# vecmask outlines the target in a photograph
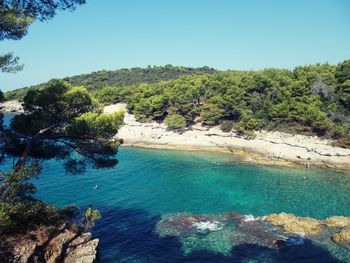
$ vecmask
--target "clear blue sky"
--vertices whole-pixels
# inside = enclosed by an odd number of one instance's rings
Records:
[[[20,57],[25,66],[23,71],[14,75],[1,73],[0,89],[8,90],[43,82],[55,77],[63,77],[105,69],[114,69],[127,67],[168,64],[190,66],[208,66],[220,69],[259,69],[267,67],[276,67],[291,68],[295,66],[322,62],[337,63],[350,57],[350,0],[195,0],[87,0],[87,4],[79,7],[75,12],[61,12],[52,20],[44,23],[36,22],[30,27],[28,35],[21,40],[0,42],[0,53],[11,51]]]

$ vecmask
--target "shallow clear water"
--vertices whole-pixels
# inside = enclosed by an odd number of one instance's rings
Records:
[[[182,245],[176,238],[159,238],[154,229],[161,216],[173,212],[189,212],[197,214],[216,214],[228,211],[235,211],[243,214],[262,215],[278,212],[287,212],[302,216],[309,216],[322,219],[332,215],[350,215],[350,174],[318,169],[305,170],[274,168],[240,164],[230,155],[153,150],[129,148],[121,148],[118,154],[119,164],[114,170],[92,170],[83,175],[77,176],[67,175],[57,162],[51,161],[46,164],[41,177],[36,183],[39,190],[37,197],[61,206],[73,203],[83,208],[91,204],[101,210],[103,217],[94,230],[94,234],[101,239],[101,257],[103,262],[180,262],[184,261],[195,262],[231,261],[228,257],[207,252],[183,256]],[[320,258],[316,257],[314,262],[320,262]],[[93,191],[94,185],[98,185],[97,189]]]
[[[208,153],[198,153],[128,148],[120,148],[118,155],[119,163],[116,168],[107,170],[88,170],[86,174],[77,176],[66,174],[60,162],[53,161],[46,162],[41,176],[35,183],[38,187],[37,197],[51,203],[61,206],[75,204],[83,208],[92,205],[100,210],[103,216],[94,229],[94,235],[100,239],[100,255],[102,262],[282,262],[296,262],[293,251],[284,255],[259,246],[242,246],[233,248],[231,256],[213,252],[203,246],[200,250],[184,254],[183,245],[177,237],[160,237],[155,230],[156,225],[166,213],[187,212],[195,214],[218,214],[229,211],[256,216],[279,212],[293,213],[299,216],[308,216],[321,219],[333,215],[350,215],[350,174],[315,168],[309,170],[300,169],[273,168],[242,164],[231,155]],[[316,249],[312,255],[307,254],[303,257],[299,257],[297,262],[339,262],[333,256],[344,259],[342,252],[334,251],[332,255],[327,251]],[[210,246],[220,241],[219,232],[216,239],[208,241]],[[186,239],[186,242],[195,243],[196,240]],[[8,160],[5,166],[9,166],[12,161]],[[265,255],[262,259],[259,255]],[[97,185],[97,189],[92,189]]]

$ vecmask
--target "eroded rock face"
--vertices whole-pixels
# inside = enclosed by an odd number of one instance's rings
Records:
[[[95,239],[91,240],[91,234],[89,233],[85,233],[78,237],[70,243],[67,249],[65,258],[64,259],[64,263],[79,263],[94,262],[96,258],[96,254],[97,248],[99,241],[99,239]]]
[[[350,226],[350,217],[340,216],[333,216],[324,220],[323,223],[328,227],[332,227],[343,228],[349,226]]]
[[[322,226],[321,221],[312,218],[306,217],[298,217],[292,214],[281,213],[279,214],[271,214],[267,216],[266,215],[266,220],[273,224],[274,225],[281,226],[285,229],[284,230],[290,233],[302,235],[308,235],[310,236],[319,234],[320,231]]]
[[[51,232],[41,229],[33,231],[21,239],[14,248],[13,253],[14,254],[13,261],[17,263],[38,262],[44,262],[53,263],[57,262],[72,263],[92,263],[96,261],[97,248],[99,241],[98,239],[91,240],[91,234],[89,233],[78,234],[69,229],[61,228],[55,232]]]
[[[14,240],[17,241],[13,248],[13,261],[17,263],[25,263],[31,260],[35,261],[37,257],[37,248],[43,245],[48,242],[51,232],[48,228],[41,227],[36,230],[29,232],[26,236],[22,237],[23,236],[18,236],[14,237]],[[62,231],[62,226],[58,227],[58,231]]]
[[[55,263],[62,255],[63,246],[73,240],[76,234],[70,231],[66,230],[64,230],[64,232],[58,235],[49,241],[49,243],[46,249],[45,256],[44,256],[47,263]]]
[[[340,243],[350,243],[350,227],[346,227],[341,230],[341,232],[333,234],[332,238],[335,242]]]

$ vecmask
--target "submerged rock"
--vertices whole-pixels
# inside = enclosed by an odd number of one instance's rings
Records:
[[[274,225],[281,226],[286,231],[290,233],[302,235],[308,235],[310,236],[319,234],[321,230],[322,225],[320,221],[316,219],[307,217],[298,217],[292,214],[281,213],[279,214],[271,214],[266,216],[266,220]]]
[[[157,225],[156,230],[160,237],[173,236],[178,237],[182,244],[182,250],[186,255],[196,251],[207,250],[216,253],[220,253],[224,255],[230,255],[232,249],[236,246],[252,245],[261,246],[271,249],[280,249],[286,247],[302,245],[304,239],[299,236],[290,236],[281,228],[274,228],[272,224],[266,221],[264,217],[255,217],[251,215],[241,215],[232,212],[230,213],[225,213],[213,216],[211,215],[195,215],[187,213],[182,213],[165,215]]]
[[[162,237],[167,236],[179,236],[185,234],[201,233],[206,232],[218,230],[222,228],[222,226],[220,222],[216,220],[215,216],[198,215],[194,215],[187,213],[179,213],[177,214],[171,214],[164,217],[157,225],[157,230],[158,234]]]
[[[333,216],[324,220],[323,223],[328,227],[337,227],[341,228],[345,227],[350,226],[350,217],[340,216]]]
[[[350,227],[347,227],[343,229],[338,233],[333,234],[332,238],[335,242],[340,243],[350,243]]]
[[[172,236],[178,238],[182,245],[183,254],[187,255],[201,251],[228,256],[232,256],[233,260],[240,256],[239,253],[244,252],[243,248],[257,249],[258,255],[262,251],[266,251],[270,255],[274,254],[278,257],[282,255],[287,256],[297,253],[299,258],[308,259],[323,250],[326,256],[330,253],[340,260],[350,258],[350,226],[340,231],[337,227],[328,227],[327,224],[331,226],[341,226],[345,224],[346,220],[341,217],[331,218],[323,221],[306,217],[298,217],[292,214],[281,213],[262,216],[243,215],[233,212],[214,215],[195,215],[188,213],[181,213],[164,215],[157,225],[156,230],[160,237]]]

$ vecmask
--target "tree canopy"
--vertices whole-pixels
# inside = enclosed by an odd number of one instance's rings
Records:
[[[349,130],[350,122],[350,60],[346,60],[336,65],[322,64],[299,66],[292,70],[270,68],[258,71],[224,71],[220,72],[206,67],[196,69],[181,67],[152,67],[144,69],[136,68],[127,70],[107,71],[101,71],[90,74],[65,78],[75,85],[87,84],[91,93],[103,104],[126,102],[128,109],[139,121],[150,121],[165,122],[175,129],[188,127],[199,121],[206,125],[221,125],[226,132],[231,127],[240,133],[252,135],[253,130],[267,129],[322,136],[335,139],[344,147],[350,146]],[[45,83],[34,87],[6,93],[7,98],[21,98],[31,89],[41,89],[49,85]]]
[[[190,126],[198,121],[205,125],[224,125],[226,130],[231,126],[239,132],[252,135],[252,131],[262,129],[277,130],[295,133],[316,134],[341,141],[341,145],[346,146],[350,145],[349,133],[350,118],[349,114],[350,100],[350,88],[349,59],[336,65],[322,64],[295,67],[295,70],[273,69],[266,69],[258,71],[236,71],[216,72],[209,74],[195,74],[182,76],[178,78],[154,83],[144,83],[118,87],[109,86],[96,91],[97,98],[103,103],[111,103],[125,100],[129,111],[140,121],[155,121],[167,123],[174,128]]]
[[[9,39],[17,40],[23,38],[27,33],[29,25],[37,19],[41,21],[47,20],[53,18],[58,10],[73,10],[78,5],[84,4],[86,0],[48,0],[44,1],[40,0],[2,0],[0,3],[0,40]]]
[[[145,83],[155,83],[164,80],[176,79],[177,78],[185,75],[200,74],[210,74],[218,71],[208,67],[193,68],[191,67],[177,67],[169,65],[165,66],[156,66],[144,68],[121,69],[108,71],[104,70],[65,78],[63,80],[72,85],[77,86],[81,85],[85,87],[90,91],[92,91],[97,98],[103,96],[105,97],[100,99],[105,102],[106,98],[112,101],[118,100],[118,87],[129,86],[129,85]],[[22,100],[28,90],[33,89],[39,89],[47,87],[48,83],[44,83],[37,85],[14,90],[6,93],[6,99],[13,99]],[[108,92],[110,95],[106,96]]]
[[[44,21],[53,18],[58,10],[74,10],[77,6],[85,3],[85,0],[8,0],[0,0],[0,41],[7,39],[16,40],[22,39],[27,33],[29,26],[36,20]],[[0,72],[9,72],[13,73],[22,69],[23,65],[18,64],[19,58],[10,53],[3,54],[0,54]]]
[[[117,112],[113,114],[103,114],[96,101],[84,87],[71,87],[66,82],[58,80],[52,80],[47,88],[40,90],[32,90],[24,97],[24,113],[17,115],[12,119],[10,127],[5,129],[6,142],[2,148],[3,152],[10,155],[19,157],[13,172],[6,178],[2,194],[12,192],[11,187],[17,190],[18,184],[25,179],[20,175],[28,162],[32,164],[39,160],[44,160],[54,158],[64,160],[67,171],[74,173],[84,172],[87,164],[91,164],[94,168],[103,168],[117,165],[116,155],[120,142],[112,139],[123,122],[123,112]],[[12,197],[19,193],[11,193]]]

